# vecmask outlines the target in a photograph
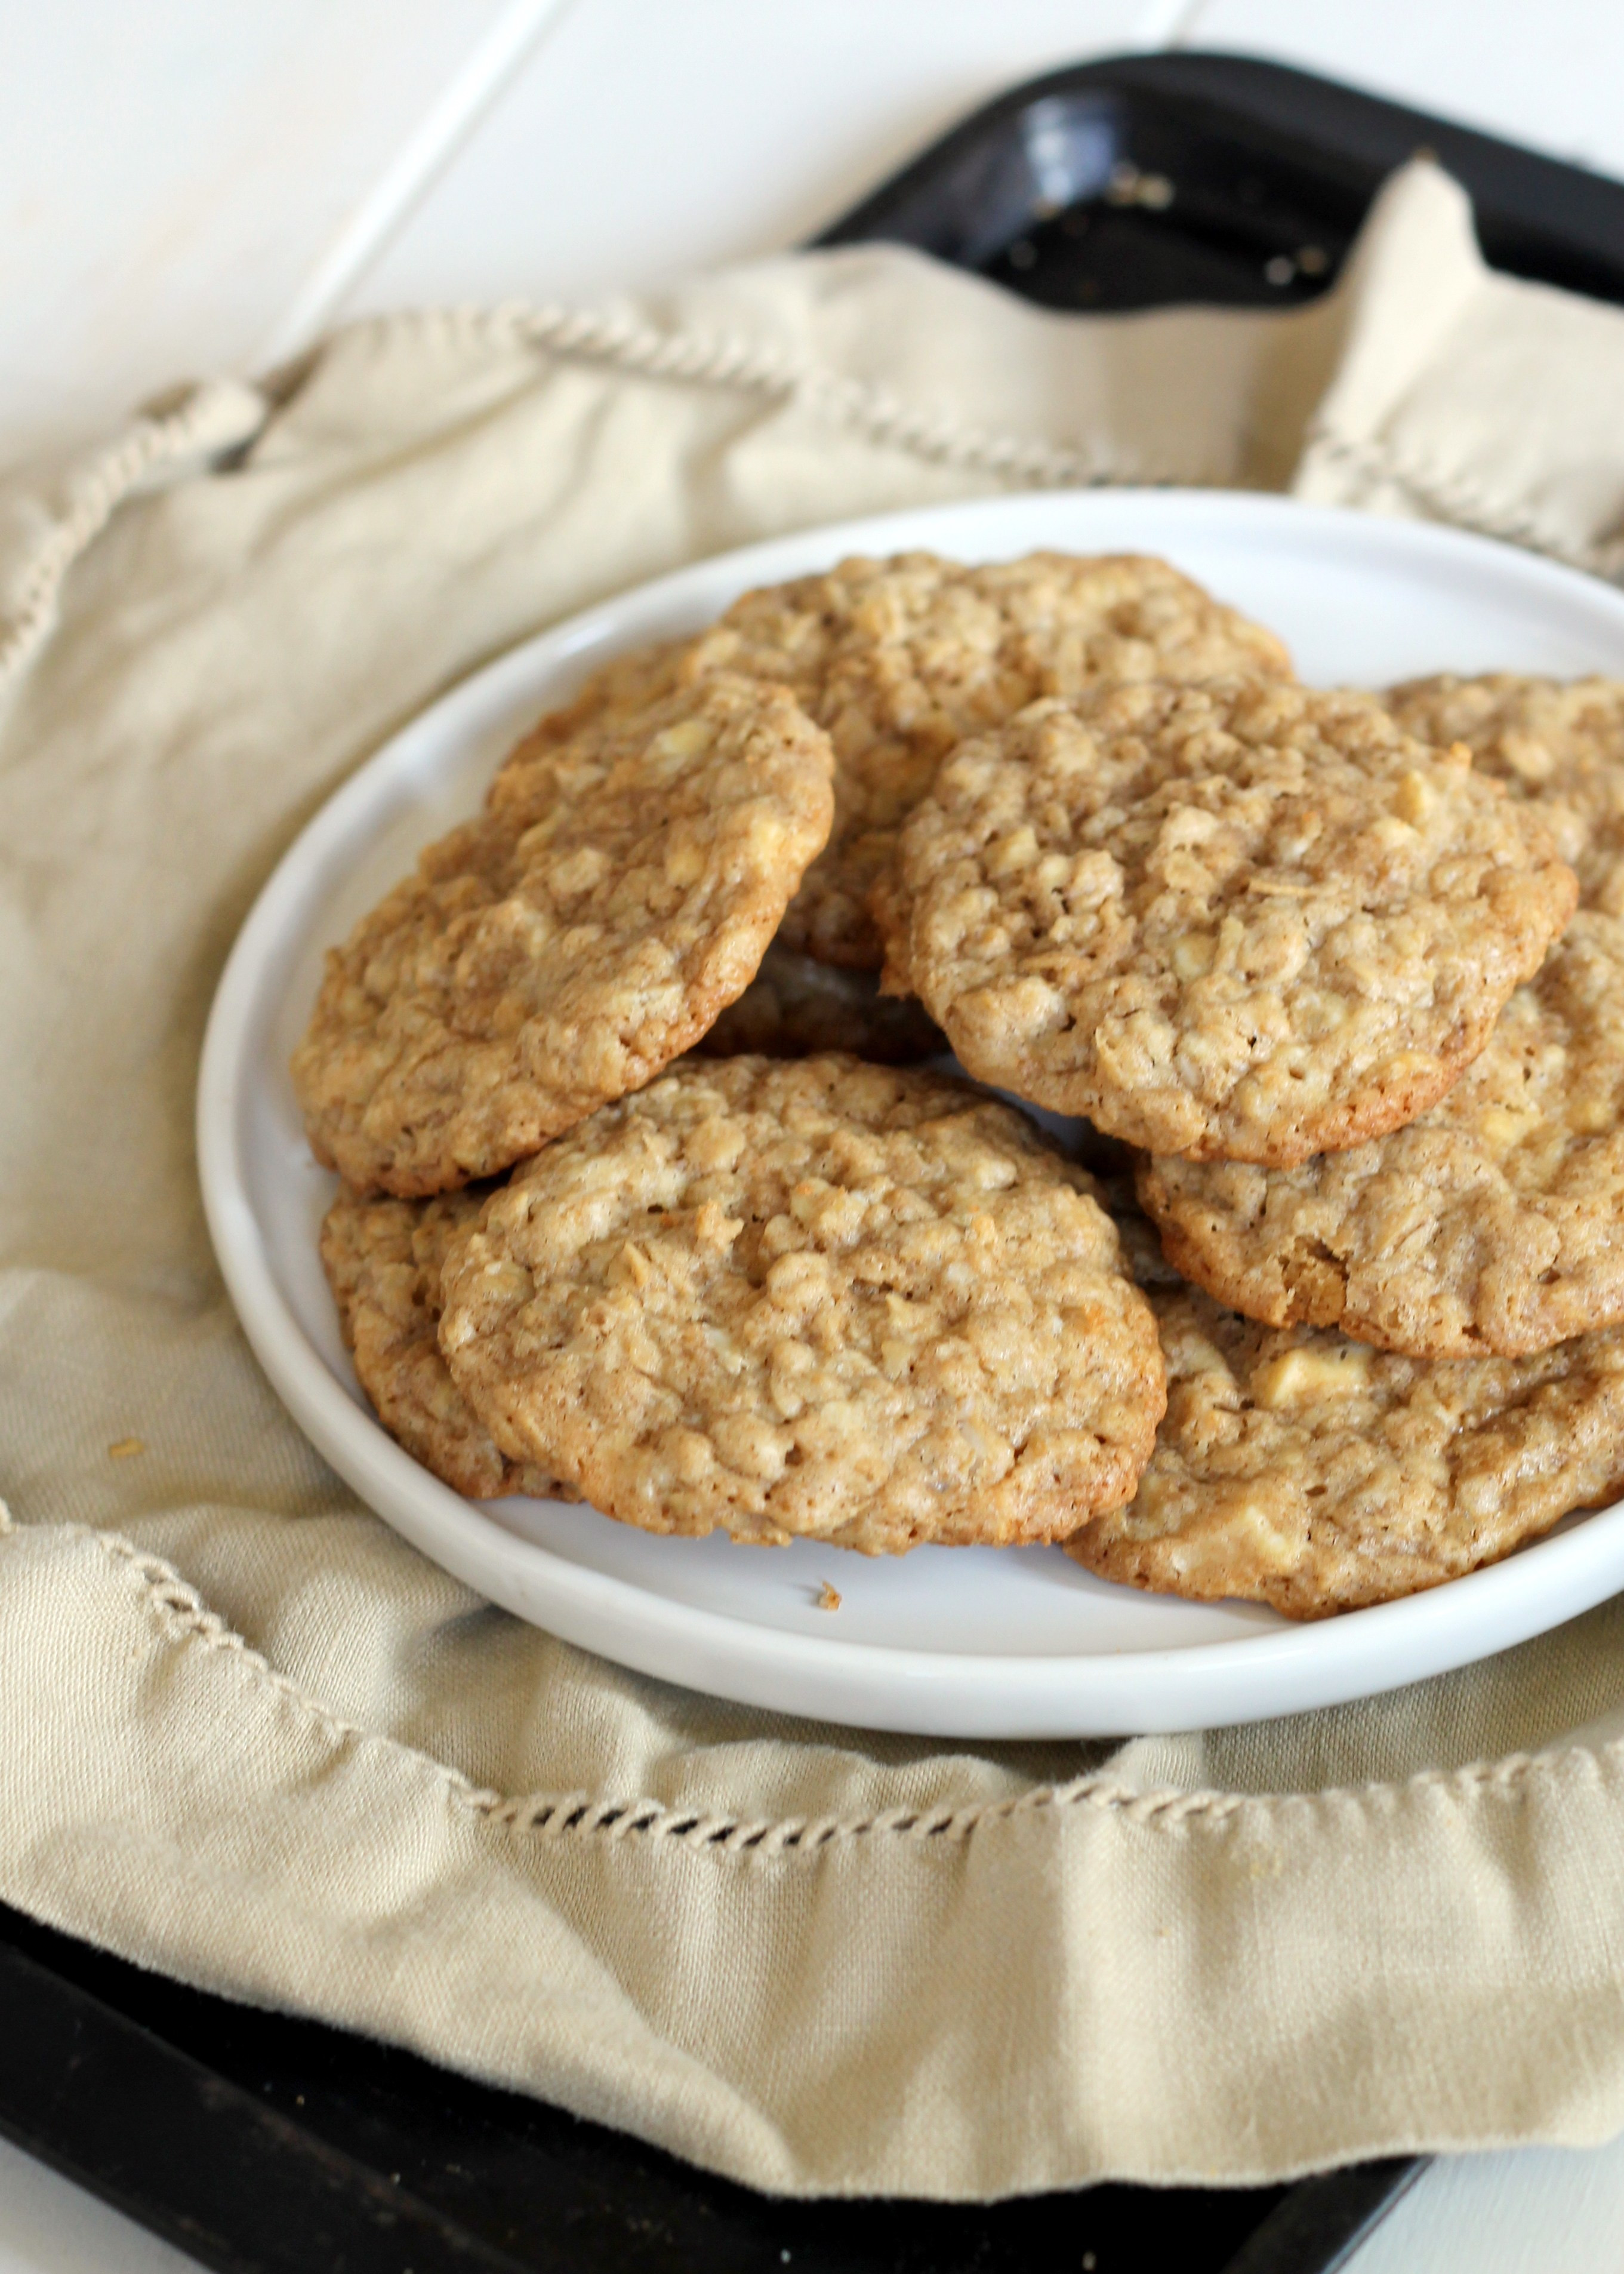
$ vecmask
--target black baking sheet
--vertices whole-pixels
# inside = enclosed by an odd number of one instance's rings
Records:
[[[1523,277],[1624,305],[1624,184],[1304,72],[1247,56],[1177,52],[1105,59],[1056,72],[1013,90],[976,112],[824,232],[822,245],[899,241],[985,275],[1048,307],[1098,312],[1185,303],[1260,307],[1296,305],[1330,289],[1382,180],[1417,153],[1432,154],[1470,193],[1478,238],[1489,263]]]
[[[653,2149],[518,2095],[474,2084],[405,2052],[325,2027],[227,2003],[127,1965],[0,1907],[0,2131],[222,2274],[1020,2274],[1050,2267],[1110,2274],[1177,2268],[1184,2274],[1297,2274],[1328,2267],[1372,2218],[1408,2166],[1363,2165],[1292,2189],[1154,2191],[1116,2185],[990,2206],[775,2201],[698,2172]]]

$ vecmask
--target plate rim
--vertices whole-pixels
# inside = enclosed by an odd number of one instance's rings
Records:
[[[374,1513],[441,1568],[535,1625],[636,1670],[746,1705],[839,1724],[930,1736],[1009,1740],[1119,1736],[1249,1721],[1372,1695],[1485,1658],[1577,1615],[1624,1587],[1624,1501],[1585,1515],[1582,1523],[1432,1590],[1334,1617],[1213,1642],[1089,1653],[973,1654],[800,1633],[663,1595],[638,1582],[575,1562],[510,1530],[422,1469],[357,1402],[307,1337],[277,1280],[252,1203],[245,1130],[252,1047],[263,1028],[263,972],[304,877],[375,799],[380,775],[408,772],[417,745],[432,743],[460,710],[500,709],[505,689],[610,642],[628,612],[651,612],[722,572],[739,571],[739,587],[809,571],[808,550],[831,561],[853,549],[896,550],[921,542],[921,524],[1102,508],[1231,523],[1319,525],[1341,546],[1355,537],[1380,550],[1396,543],[1468,569],[1512,561],[1555,599],[1583,600],[1624,624],[1624,593],[1566,566],[1471,532],[1248,492],[1092,486],[956,501],[803,529],[694,561],[595,603],[470,670],[392,734],[318,807],[278,858],[235,937],[211,1002],[197,1083],[196,1139],[205,1215],[222,1275],[249,1344],[296,1423]]]

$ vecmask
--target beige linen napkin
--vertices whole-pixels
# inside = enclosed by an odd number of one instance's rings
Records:
[[[206,1988],[347,2023],[638,2133],[715,2169],[776,2190],[991,2195],[1105,2176],[1249,2180],[1387,2150],[1598,2139],[1624,2124],[1624,1619],[1613,1606],[1483,1667],[1364,1705],[1261,1727],[1124,1744],[961,1748],[809,1727],[670,1689],[585,1655],[485,1607],[365,1512],[309,1449],[259,1375],[225,1299],[203,1230],[190,1135],[199,1045],[212,986],[252,895],[304,818],[386,735],[455,679],[555,617],[677,562],[773,532],[883,508],[1037,484],[1140,478],[1250,484],[1474,523],[1605,568],[1622,561],[1624,315],[1486,274],[1452,185],[1422,168],[1392,185],[1338,294],[1299,314],[1056,318],[895,249],[781,259],[586,315],[514,309],[360,324],[270,388],[203,387],[94,456],[0,498],[0,1896],[56,1925]]]

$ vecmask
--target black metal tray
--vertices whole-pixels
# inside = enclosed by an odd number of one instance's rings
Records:
[[[823,233],[820,245],[898,241],[983,275],[1044,305],[1072,311],[1127,310],[1177,303],[1289,307],[1328,290],[1382,180],[1413,154],[1428,151],[1471,193],[1479,242],[1490,264],[1524,277],[1624,304],[1624,184],[1319,78],[1247,56],[1181,52],[1109,58],[1056,72],[1012,90],[967,119]]]
[[[989,2206],[778,2202],[700,2173],[635,2142],[342,2032],[237,2007],[143,1973],[0,1908],[0,2131],[224,2274],[616,2274],[797,2269],[797,2274],[987,2274],[1055,2266],[1096,2273],[1176,2265],[1183,2274],[1332,2274],[1421,2167],[1413,2158],[1365,2165],[1285,2187],[1227,2191],[1106,2187]],[[1384,175],[1419,148],[1430,149],[1472,192],[1485,256],[1507,270],[1624,304],[1624,185],[1312,77],[1244,57],[1172,53],[1094,62],[1017,88],[968,119],[823,234],[822,245],[904,241],[1054,308],[1102,311],[1185,303],[1290,306],[1328,288]]]
[[[1113,2186],[990,2206],[774,2201],[693,2170],[657,2150],[522,2097],[472,2084],[414,2057],[339,2031],[229,2004],[137,1969],[0,1908],[0,2132],[222,2274],[1024,2274],[1049,2266],[1108,2274],[1175,2266],[1185,2274],[1295,2274],[1331,2267],[1379,2215],[1409,2165],[1365,2165],[1290,2189],[1162,2191]]]

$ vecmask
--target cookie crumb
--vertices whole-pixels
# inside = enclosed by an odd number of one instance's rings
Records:
[[[108,1448],[109,1457],[117,1461],[140,1454],[147,1449],[145,1441],[136,1436],[129,1436],[109,1444]]]
[[[842,1595],[831,1585],[825,1581],[821,1585],[815,1600],[815,1607],[825,1612],[838,1611],[842,1603]]]

